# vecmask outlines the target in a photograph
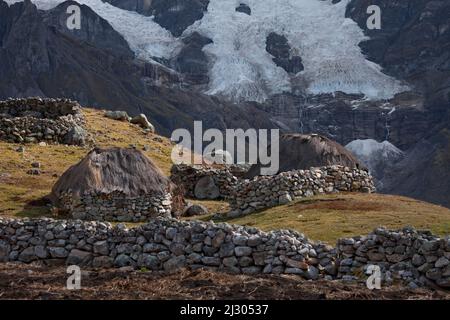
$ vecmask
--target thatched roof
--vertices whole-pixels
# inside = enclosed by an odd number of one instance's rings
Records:
[[[330,165],[343,165],[352,168],[364,168],[353,154],[338,143],[320,135],[314,134],[309,135],[297,134],[286,134],[280,136],[279,146],[279,157],[280,167],[278,173],[294,170],[305,169],[309,169],[312,167],[318,167]],[[260,174],[261,164],[255,164],[250,169],[246,175],[247,178],[252,178]]]
[[[77,164],[69,168],[60,178],[54,186],[50,197],[52,201],[57,202],[62,192],[66,192],[70,189],[74,197],[78,197],[86,193],[105,194],[109,194],[115,191],[121,192],[125,195],[131,197],[136,197],[147,194],[161,195],[169,191],[170,184],[169,180],[152,161],[141,152],[134,149],[113,148],[105,149],[96,148],[89,152],[88,155]]]

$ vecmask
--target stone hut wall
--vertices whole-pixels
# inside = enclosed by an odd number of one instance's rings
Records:
[[[213,181],[218,190],[217,198],[227,199],[232,193],[233,186],[237,183],[239,179],[237,176],[239,173],[231,167],[222,166],[217,168],[214,167],[202,166],[174,165],[171,170],[171,181],[177,185],[182,187],[185,192],[185,196],[192,198],[196,198],[195,187],[200,180],[206,177],[210,177]]]
[[[81,107],[77,102],[66,99],[21,98],[23,99],[11,99],[4,101],[0,101],[0,140],[16,143],[33,143],[43,141],[47,142],[71,144],[82,144],[84,140],[80,137],[76,138],[73,137],[83,135],[85,121],[81,111]]]
[[[241,180],[233,187],[234,191],[231,198],[231,212],[228,214],[233,217],[249,214],[259,210],[289,203],[294,200],[319,194],[334,193],[342,191],[363,192],[367,193],[375,191],[375,187],[372,178],[367,171],[359,169],[334,165],[320,168],[312,168],[309,170],[298,170],[285,172],[272,176],[258,176],[251,180]]]
[[[74,198],[70,192],[62,195],[60,202],[62,208],[70,213],[74,219],[88,220],[93,221],[142,222],[146,222],[157,217],[171,217],[172,201],[171,193],[164,195],[149,195],[138,197],[129,197],[120,192],[116,192],[109,194],[86,194],[79,198]]]
[[[330,280],[338,278],[349,279],[357,278],[364,283],[366,277],[361,271],[370,263],[389,266],[393,276],[421,285],[431,284],[449,288],[449,269],[450,238],[442,239],[410,229],[401,231],[390,231],[383,229],[378,229],[368,236],[339,240],[337,249],[324,244],[311,242],[304,235],[294,231],[285,230],[266,232],[250,227],[194,221],[180,221],[173,219],[156,219],[144,225],[128,230],[121,224],[114,227],[109,223],[74,220],[70,221],[47,219],[21,220],[0,218],[0,262],[17,261],[28,263],[35,261],[42,261],[98,268],[119,267],[146,268],[150,270],[171,272],[184,267],[192,269],[204,268],[234,273],[253,274],[292,274],[313,280],[323,278]],[[411,264],[416,272],[404,271],[404,264]],[[390,273],[384,275],[385,284],[389,282]],[[400,255],[406,255],[403,261]]]
[[[397,231],[390,231],[380,227],[366,237],[358,237],[339,240],[337,246],[340,263],[338,276],[349,279],[358,278],[354,275],[365,271],[368,265],[379,265],[385,283],[391,283],[396,280],[406,281],[412,288],[429,284],[447,288],[450,288],[450,236],[443,239],[437,237],[426,231],[418,231],[412,228],[407,228]]]

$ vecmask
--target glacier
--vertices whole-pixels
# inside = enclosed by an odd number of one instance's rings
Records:
[[[407,86],[383,73],[380,66],[367,60],[357,45],[366,38],[361,28],[352,20],[345,17],[346,6],[350,0],[343,0],[337,4],[332,4],[330,0],[211,0],[203,18],[191,25],[181,37],[197,32],[212,39],[213,43],[205,46],[204,50],[211,62],[209,86],[204,93],[215,95],[220,95],[235,101],[253,101],[262,102],[272,95],[287,92],[292,92],[293,88],[303,87],[305,93],[312,94],[331,93],[340,91],[351,94],[363,94],[369,99],[376,100],[389,99],[397,93],[408,90]],[[110,23],[112,27],[122,35],[139,58],[152,62],[154,57],[169,59],[176,55],[182,46],[182,41],[153,21],[153,17],[146,17],[137,13],[120,9],[100,0],[77,0],[81,4],[85,4]],[[272,32],[284,35],[288,40],[293,53],[301,55],[305,69],[296,75],[290,75],[272,61],[272,57],[266,50],[266,38]],[[48,10],[63,2],[63,0],[31,0],[39,9]],[[235,10],[240,3],[248,4],[252,11],[250,16]],[[17,0],[7,0],[9,4]]]

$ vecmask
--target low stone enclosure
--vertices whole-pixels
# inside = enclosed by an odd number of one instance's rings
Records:
[[[78,163],[67,170],[55,184],[49,197],[55,207],[61,211],[69,213],[74,219],[108,221],[131,222],[143,222],[151,220],[159,216],[172,217],[172,194],[173,186],[168,179],[151,160],[138,150],[121,148],[109,148],[105,149],[95,148],[89,152],[87,156]]]
[[[327,194],[345,191],[370,193],[375,191],[374,183],[368,171],[362,169],[345,167],[337,165],[317,168],[312,168],[309,170],[296,170],[287,172],[283,172],[274,176],[258,176],[250,180],[240,180],[234,187],[234,196],[230,199],[231,211],[228,215],[232,217],[246,215],[259,210],[285,204],[298,199],[323,194]]]
[[[81,145],[86,144],[87,134],[84,128],[85,124],[85,120],[81,112],[81,107],[77,102],[66,99],[21,98],[19,99],[11,99],[4,101],[0,101],[0,140],[16,143],[32,143],[44,141],[54,143],[59,143],[77,145]]]
[[[201,166],[176,165],[172,167],[171,176],[172,182],[183,187],[188,197],[204,199],[211,199],[222,198],[229,201],[232,209],[228,216],[233,217],[249,214],[259,210],[285,204],[295,200],[320,194],[336,193],[341,191],[362,192],[367,193],[374,192],[375,188],[373,180],[369,173],[364,169],[352,168],[337,165],[315,168],[308,170],[296,170],[285,172],[272,176],[257,176],[250,180],[242,178],[242,172],[238,171],[241,177],[236,176],[236,171],[229,167],[223,166],[218,168]]]
[[[329,280],[341,278],[346,281],[363,280],[368,277],[363,273],[369,264],[379,265],[382,270],[383,284],[390,284],[394,278],[404,280],[412,287],[427,285],[450,288],[450,238],[441,239],[428,233],[406,228],[397,232],[378,228],[368,236],[339,240],[337,248],[320,243],[314,243],[298,232],[285,230],[266,232],[250,227],[194,221],[184,222],[173,219],[158,218],[144,225],[130,229],[121,224],[114,227],[110,223],[73,221],[47,219],[21,220],[0,218],[0,262],[20,261],[26,263],[41,261],[47,264],[63,264],[97,268],[121,267],[144,268],[150,270],[172,272],[184,267],[192,269],[204,268],[238,274],[290,274],[313,280],[324,278]]]

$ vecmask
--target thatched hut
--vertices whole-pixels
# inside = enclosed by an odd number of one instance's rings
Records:
[[[67,170],[56,183],[53,188],[50,197],[55,206],[71,213],[74,218],[90,220],[123,221],[146,221],[157,216],[171,216],[171,184],[169,180],[151,160],[138,150],[132,149],[115,148],[103,149],[96,148],[89,152],[87,156],[78,163]]]
[[[319,167],[331,165],[339,165],[346,166],[350,168],[364,168],[353,154],[338,143],[323,136],[315,134],[306,135],[302,134],[286,134],[280,136],[279,145],[279,172],[277,173],[303,169],[309,169],[312,167]],[[261,164],[254,164],[246,174],[246,178],[252,178],[261,174]],[[270,145],[269,150],[270,153]]]

